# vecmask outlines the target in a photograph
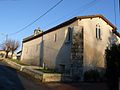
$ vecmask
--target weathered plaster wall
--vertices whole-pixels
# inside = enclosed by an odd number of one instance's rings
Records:
[[[44,35],[43,36],[43,43],[42,41],[42,37],[37,38],[27,42],[23,43],[23,47],[21,61],[25,63],[33,65],[38,65],[39,67],[40,63],[44,62],[46,67],[53,68],[60,68],[60,65],[65,65],[65,69],[69,69],[70,65],[70,62],[71,42],[68,42],[68,27],[78,26],[76,25],[78,25],[78,21],[76,21],[71,24],[67,26],[63,27],[58,30],[48,33]],[[55,39],[55,34],[56,36],[56,42]]]
[[[84,45],[83,49],[84,55],[83,57],[84,61],[83,60],[84,64],[84,68],[95,67],[104,67],[105,65],[105,50],[106,48],[109,44],[109,40],[111,36],[112,30],[112,28],[104,21],[100,18],[94,18],[90,19],[85,19],[79,20],[79,25],[82,25],[84,28]],[[97,39],[96,36],[96,25],[98,24],[100,25],[101,33],[101,39]]]
[[[65,68],[65,69],[69,69],[70,67],[70,63],[71,47],[71,42],[68,41],[68,28],[71,27],[76,26],[78,23],[78,21],[75,22],[65,27],[63,27],[53,32],[47,33],[49,34],[44,35],[44,61],[47,67],[59,69],[61,68],[61,65],[66,67]],[[56,34],[56,40],[55,42],[54,38]]]
[[[42,37],[37,38],[27,42],[23,43],[22,57],[21,58],[22,62],[29,64],[34,65],[40,66],[44,62],[46,67],[50,68],[54,68],[59,69],[64,66],[65,66],[65,69],[70,69],[71,61],[71,42],[69,42],[67,41],[68,37],[68,27],[83,26],[83,64],[84,68],[91,67],[104,67],[105,65],[105,50],[107,46],[109,46],[112,33],[112,27],[109,26],[105,21],[100,18],[96,18],[88,19],[89,18],[85,19],[78,20],[67,26],[61,28],[55,31],[43,35],[43,39],[42,41]],[[101,33],[101,39],[97,39],[96,36],[96,25],[98,24],[100,25]],[[56,40],[55,38],[56,36]]]
[[[21,56],[21,61],[24,63],[32,65],[40,65],[40,46],[42,39],[41,38],[37,38],[28,42],[23,43],[22,55]]]

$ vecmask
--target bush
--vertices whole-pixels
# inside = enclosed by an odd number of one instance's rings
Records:
[[[97,70],[89,70],[85,72],[84,75],[84,81],[93,81],[91,82],[96,81],[100,81],[101,77],[100,72]]]

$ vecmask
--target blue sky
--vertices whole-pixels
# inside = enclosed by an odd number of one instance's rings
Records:
[[[115,0],[116,18],[116,25],[115,23],[114,4],[114,0],[63,0],[63,2],[61,3],[55,8],[47,14],[32,25],[20,32],[15,34],[11,34],[12,33],[14,33],[27,25],[36,19],[44,13],[50,8],[54,5],[61,0],[0,0],[0,45],[5,39],[5,35],[8,34],[8,38],[14,39],[17,40],[22,44],[22,39],[33,34],[34,29],[40,27],[40,29],[44,31],[65,21],[76,16],[91,15],[97,14],[101,14],[103,15],[110,21],[115,25],[118,27],[118,31],[120,32],[120,18],[118,6],[118,0]],[[93,2],[91,1],[96,1],[91,4],[88,5],[88,3]],[[10,33],[11,35],[9,35]]]

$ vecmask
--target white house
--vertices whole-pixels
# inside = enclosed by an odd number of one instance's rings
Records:
[[[100,68],[104,68],[105,66],[105,50],[107,46],[108,48],[111,44],[115,43],[119,43],[120,39],[119,41],[120,34],[117,32],[117,28],[109,21],[103,16],[101,15],[91,15],[87,16],[81,16],[75,17],[56,26],[44,32],[42,32],[39,30],[35,30],[35,34],[23,39],[22,53],[21,57],[21,61],[24,63],[32,65],[41,66],[45,65],[45,67],[56,70],[69,72],[72,69],[76,71],[87,70],[87,69],[96,67]]]

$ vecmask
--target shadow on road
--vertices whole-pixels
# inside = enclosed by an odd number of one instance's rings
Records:
[[[18,74],[16,70],[9,67],[5,65],[0,65],[0,90],[25,90],[22,84],[20,78],[19,80]]]
[[[1,61],[0,62],[0,90],[108,90],[107,85],[106,87],[106,83],[82,83],[84,82],[80,83],[45,83],[37,82],[37,80],[35,80],[29,76],[23,73],[20,73],[16,70],[7,66],[7,64]]]
[[[20,72],[12,68],[6,63],[4,62],[5,61],[0,59],[0,90],[52,90],[51,87],[50,87],[43,83],[39,82],[33,78],[28,75],[24,74],[25,73],[20,73]]]
[[[86,83],[82,82],[80,83],[49,83],[48,86],[53,88],[51,89],[53,90],[108,90],[107,85],[106,87],[106,83]]]

